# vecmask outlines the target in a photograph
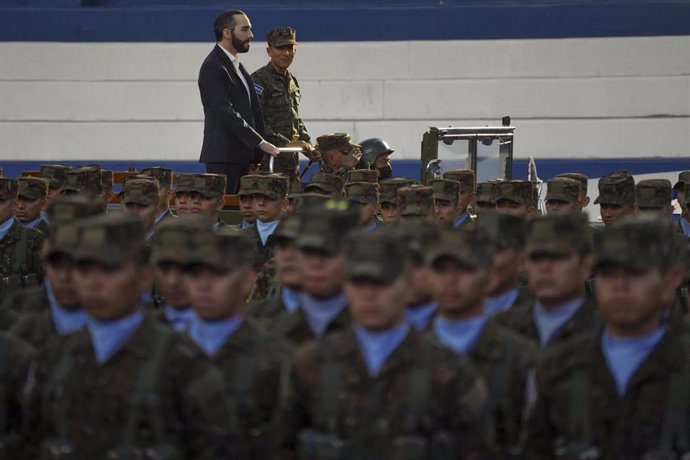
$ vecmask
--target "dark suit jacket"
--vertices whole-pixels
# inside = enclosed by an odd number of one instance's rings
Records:
[[[260,161],[261,155],[256,151],[259,144],[263,139],[264,128],[261,108],[250,76],[240,63],[240,69],[248,84],[251,97],[251,105],[244,85],[236,72],[231,60],[217,44],[204,61],[199,72],[198,84],[205,115],[204,136],[200,159],[201,162],[214,163],[247,164]]]

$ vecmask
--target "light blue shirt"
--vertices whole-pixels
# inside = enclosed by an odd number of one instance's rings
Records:
[[[265,223],[258,220],[256,222],[256,227],[263,245],[266,245],[268,238],[275,230],[280,222],[280,220],[277,220]]]
[[[410,325],[404,322],[393,329],[385,331],[373,331],[357,326],[353,326],[354,333],[360,350],[362,354],[370,376],[376,376],[385,362],[400,345],[407,336],[410,329]]]
[[[690,222],[689,222],[684,218],[681,216],[680,220],[680,224],[684,234],[690,237]]]
[[[187,330],[194,314],[194,313],[191,307],[181,308],[176,308],[166,304],[164,311],[164,316],[174,330],[178,332],[183,332]]]
[[[1,224],[0,225],[0,242],[6,236],[12,226],[14,222],[14,218],[11,218]]]
[[[128,316],[114,320],[108,321],[104,321],[98,320],[92,317],[88,317],[86,325],[91,338],[96,358],[99,364],[103,364],[111,357],[121,349],[140,325],[144,318],[144,314],[141,310],[137,310],[136,312]]]
[[[298,310],[300,303],[300,293],[284,285],[281,291],[281,300],[286,310],[290,313],[294,313]]]
[[[662,327],[645,336],[630,338],[615,338],[610,336],[608,330],[604,330],[602,334],[601,341],[602,351],[605,357],[610,371],[614,378],[617,388],[619,396],[623,395],[632,376],[642,363],[649,355],[661,340],[666,332],[666,328]]]
[[[58,302],[52,290],[49,280],[45,278],[44,283],[47,296],[51,313],[51,317],[57,333],[61,336],[74,332],[84,327],[87,321],[88,317],[86,313],[81,308],[77,308],[72,310],[63,308]]]
[[[245,220],[247,219],[243,219],[241,223],[240,224],[240,228],[243,229],[250,227],[254,224],[249,222]]]
[[[316,337],[322,337],[328,326],[346,307],[348,303],[347,299],[343,294],[339,294],[333,297],[325,299],[318,299],[306,294],[300,294],[300,306],[306,317],[312,331]]]
[[[48,218],[48,213],[45,211],[41,211],[40,213],[41,219],[47,223],[48,224],[50,224],[49,217]]]
[[[406,311],[406,317],[408,322],[418,331],[422,331],[426,329],[430,323],[432,318],[437,310],[437,305],[434,301],[430,303],[418,306],[407,306]]]
[[[469,214],[470,213],[466,212],[454,219],[453,228],[457,228],[461,226],[469,217]]]
[[[553,335],[567,323],[583,304],[584,299],[577,299],[549,310],[545,309],[537,300],[534,310],[534,319],[539,333],[541,347],[545,346],[549,342]]]
[[[434,319],[433,326],[434,333],[439,340],[449,348],[459,354],[463,355],[469,353],[480,338],[487,320],[486,315],[481,315],[467,320],[449,320],[439,316]]]
[[[227,341],[232,334],[242,325],[244,318],[238,315],[227,319],[213,321],[202,319],[198,315],[194,314],[191,320],[188,333],[190,337],[205,353],[209,357],[214,355]]]
[[[28,228],[35,229],[36,229],[43,219],[40,217],[37,218],[29,222],[23,223],[21,224]]]
[[[484,308],[485,314],[491,316],[506,311],[512,307],[520,293],[520,287],[518,286],[506,292],[506,293],[491,297],[486,298],[484,302]]]

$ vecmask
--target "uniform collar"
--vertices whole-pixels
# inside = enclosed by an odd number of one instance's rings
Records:
[[[409,334],[410,329],[410,325],[405,322],[403,322],[394,328],[384,331],[372,331],[359,326],[352,326],[358,346],[366,364],[370,376],[376,376],[383,365]]]
[[[243,316],[237,315],[229,318],[213,321],[203,319],[193,313],[190,323],[188,332],[189,336],[204,352],[209,357],[215,355],[222,346],[226,343],[229,338],[242,324],[244,320]]]
[[[485,314],[490,315],[494,315],[508,310],[516,301],[520,293],[520,287],[517,286],[503,294],[500,294],[496,296],[486,298],[484,303],[485,307]]]
[[[62,307],[58,302],[52,290],[49,280],[45,279],[44,284],[46,295],[50,308],[52,321],[58,334],[62,336],[76,331],[80,329],[86,324],[88,317],[86,313],[80,308],[69,310]]]
[[[406,311],[406,318],[409,323],[412,324],[417,331],[422,331],[426,329],[437,310],[437,304],[433,301],[426,304],[415,306],[407,306]]]
[[[164,316],[174,330],[178,332],[183,332],[187,330],[190,322],[194,314],[191,307],[181,308],[173,307],[167,304],[164,310]]]
[[[436,337],[449,348],[459,354],[467,354],[472,349],[479,339],[484,329],[487,319],[485,315],[477,315],[476,317],[465,320],[449,320],[440,316],[434,319],[433,326]]]
[[[144,318],[144,314],[140,309],[125,317],[109,321],[101,321],[89,316],[86,325],[90,335],[96,359],[99,364],[103,364],[121,349],[141,324]]]
[[[13,217],[0,224],[0,240],[2,240],[7,234],[14,223],[14,219]]]
[[[304,293],[300,294],[300,307],[303,312],[312,331],[316,337],[322,337],[328,326],[347,306],[348,301],[344,294],[340,294],[326,299],[322,299],[316,298]]]

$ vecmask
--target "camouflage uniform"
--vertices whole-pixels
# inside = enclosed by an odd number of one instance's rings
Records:
[[[345,133],[335,133],[317,137],[317,148],[321,154],[323,156],[332,149],[345,149],[349,150],[361,147],[357,144],[355,144],[351,141],[351,137]],[[342,167],[336,170],[326,165],[323,159],[320,163],[320,172],[331,174],[338,176],[345,180],[348,171],[353,169],[357,166],[349,167]],[[338,154],[345,155],[341,152],[338,152]]]
[[[39,199],[46,199],[48,192],[48,181],[42,178],[30,177],[21,177],[17,179],[18,185],[18,198],[24,198],[31,201]],[[39,231],[45,235],[48,229],[48,223],[44,220],[41,219],[36,226],[29,226]],[[25,226],[30,222],[24,222]],[[40,215],[36,218],[40,219]]]
[[[27,343],[4,333],[0,333],[0,386],[2,390],[0,394],[0,415],[2,422],[0,429],[1,436],[0,443],[0,458],[27,458],[24,451],[27,441],[25,437],[27,432],[23,431],[26,414],[22,412],[24,400],[24,388],[28,375],[31,361],[34,357],[34,351]]]
[[[227,179],[225,175],[206,173],[183,173],[178,177],[175,188],[175,194],[197,192],[208,198],[218,198],[224,195]],[[215,225],[216,229],[228,226],[219,216]]]
[[[604,205],[625,206],[629,207],[628,213],[633,213],[635,209],[631,206],[635,201],[635,182],[633,176],[627,171],[616,171],[603,176],[599,180],[598,184],[599,196],[595,199],[594,204]],[[605,221],[603,225],[608,225]]]

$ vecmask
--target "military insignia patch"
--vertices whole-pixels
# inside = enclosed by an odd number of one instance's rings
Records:
[[[256,92],[258,96],[261,96],[264,90],[264,89],[261,85],[254,83],[254,87]]]

